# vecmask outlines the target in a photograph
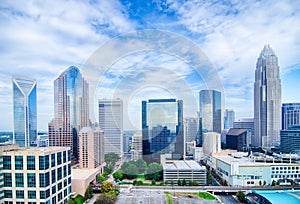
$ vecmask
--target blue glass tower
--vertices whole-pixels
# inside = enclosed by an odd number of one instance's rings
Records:
[[[177,159],[181,159],[184,154],[183,122],[183,101],[181,100],[176,101],[176,99],[151,99],[147,101],[142,101],[142,126],[143,148],[143,158],[148,162],[152,162],[154,161],[159,162],[160,158],[160,154],[168,153],[172,154],[172,158]]]
[[[12,81],[13,85],[13,137],[14,143],[19,145],[21,147],[26,147],[35,146],[36,139],[37,135],[37,104],[36,81],[33,79],[18,77],[14,77]]]

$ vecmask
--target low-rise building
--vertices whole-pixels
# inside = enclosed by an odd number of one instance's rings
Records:
[[[250,133],[249,129],[239,128],[230,128],[226,135],[226,148],[228,149],[232,149],[240,151],[244,151],[248,150],[250,145],[251,139],[251,131]]]

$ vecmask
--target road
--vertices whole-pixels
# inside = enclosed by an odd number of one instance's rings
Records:
[[[219,197],[219,199],[223,202],[221,203],[228,204],[235,204],[239,203],[235,198],[234,199],[232,195],[215,195]]]
[[[161,191],[149,191],[151,192],[146,191],[142,192],[136,191],[129,192],[131,191],[124,191],[122,192],[121,192],[117,199],[116,204],[125,204],[123,203],[130,204],[166,204],[166,198],[165,194],[160,192]]]

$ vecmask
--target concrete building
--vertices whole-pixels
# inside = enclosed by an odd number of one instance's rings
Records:
[[[123,155],[123,103],[121,99],[102,99],[100,100],[99,101],[99,124],[100,128],[104,131],[104,144],[105,154],[108,153],[114,153],[118,154],[122,159]]]
[[[208,132],[203,134],[203,153],[206,155],[210,155],[214,153],[217,153],[221,151],[221,135],[219,133],[213,132]]]
[[[191,117],[189,118],[184,119],[184,128],[185,132],[184,130],[185,141],[188,142],[196,141],[196,136],[197,138],[199,124],[198,123],[198,119],[196,118]]]
[[[193,147],[192,149],[193,159],[197,162],[203,161],[204,159],[203,147]]]
[[[253,144],[255,139],[254,134],[254,119],[252,118],[243,118],[236,120],[233,124],[233,128],[243,128],[248,129],[251,133],[251,143],[249,144]]]
[[[80,132],[79,135],[79,164],[80,168],[86,168],[91,169],[99,167],[101,165],[103,165],[104,161],[104,134],[102,130],[98,127],[83,127]]]
[[[286,130],[287,129],[291,126],[300,126],[300,103],[286,103],[282,104],[282,130]]]
[[[292,160],[285,160],[285,161],[281,158],[277,158],[264,155],[260,155],[256,156],[252,155],[248,156],[248,153],[243,153],[231,151],[223,151],[217,154],[213,154],[207,161],[209,166],[223,179],[231,186],[256,186],[263,185],[264,181],[267,185],[271,185],[273,180],[276,182],[279,180],[282,185],[289,183],[290,178],[296,182],[300,181],[300,163],[293,163]]]
[[[275,53],[269,45],[265,45],[257,61],[255,73],[254,94],[254,123],[255,139],[253,144],[251,144],[255,146],[270,147],[277,145],[280,141],[281,117],[281,83],[278,63],[278,59]]]
[[[226,149],[231,149],[241,151],[246,151],[248,150],[250,146],[251,136],[249,129],[231,128],[226,135]]]
[[[34,148],[26,149],[15,146],[7,146],[4,150],[2,146],[1,157],[3,160],[1,171],[1,175],[3,175],[3,185],[1,185],[1,192],[3,192],[2,200],[5,204],[14,203],[39,203],[43,204],[52,203],[59,203],[57,204],[67,203],[67,201],[70,197],[71,191],[71,152],[69,147],[60,147]]]
[[[14,143],[19,145],[21,147],[25,147],[36,146],[37,130],[37,95],[36,80],[32,79],[20,77],[14,77],[12,81],[13,83],[13,139]]]
[[[184,179],[187,183],[192,182],[197,182],[198,185],[206,185],[207,183],[206,174],[206,168],[203,166],[201,166],[196,162],[192,160],[164,160],[162,164],[163,168],[163,181],[166,182],[171,183],[173,182],[176,186],[179,180],[183,181]]]
[[[142,149],[143,151],[142,146],[142,134],[141,132],[137,132],[133,134],[132,138],[131,155],[131,159],[134,160],[142,159],[142,152],[143,154]]]
[[[298,126],[289,126],[289,128],[280,131],[280,148],[281,152],[286,153],[300,153],[300,125]]]

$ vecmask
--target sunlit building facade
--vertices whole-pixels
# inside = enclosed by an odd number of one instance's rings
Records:
[[[286,103],[282,104],[282,130],[286,130],[287,129],[291,126],[300,126],[300,103]]]
[[[13,85],[13,137],[14,143],[18,144],[21,147],[26,147],[35,146],[36,142],[37,134],[37,94],[36,81],[33,79],[18,77],[14,77],[12,81]]]

